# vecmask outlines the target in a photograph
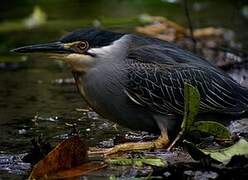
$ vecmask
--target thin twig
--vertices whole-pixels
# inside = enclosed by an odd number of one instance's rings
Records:
[[[167,149],[169,151],[174,147],[177,142],[181,139],[184,134],[185,129],[182,129],[178,134],[174,140]]]
[[[197,42],[195,38],[194,39],[193,27],[189,12],[188,3],[188,1],[187,0],[183,0],[183,4],[185,12],[186,18],[187,18],[188,26],[190,33],[190,37],[192,41],[194,44],[193,48],[195,53],[196,51],[196,46]]]

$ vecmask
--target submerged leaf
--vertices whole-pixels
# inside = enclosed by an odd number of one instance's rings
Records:
[[[86,175],[91,172],[94,171],[101,169],[107,166],[107,164],[103,162],[89,162],[91,163],[86,163],[76,167],[68,169],[69,170],[63,170],[56,173],[48,176],[47,179],[62,179],[71,178],[73,177]]]
[[[231,159],[233,156],[238,155],[248,155],[248,142],[244,139],[240,139],[238,142],[231,146],[227,148],[217,149],[201,149],[196,147],[193,143],[186,141],[184,141],[188,149],[188,151],[192,157],[193,158],[196,160],[203,158],[208,155],[213,159],[223,163],[223,164],[227,164]]]
[[[190,129],[190,131],[198,131],[212,135],[219,139],[227,140],[230,139],[231,134],[230,133],[227,128],[223,125],[217,122],[211,121],[198,121],[193,124],[193,125]]]

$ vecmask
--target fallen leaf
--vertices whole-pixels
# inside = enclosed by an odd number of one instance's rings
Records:
[[[188,151],[192,157],[193,158],[196,160],[203,158],[208,155],[213,159],[217,161],[224,163],[222,164],[227,164],[231,159],[233,156],[240,155],[248,155],[248,142],[244,139],[240,139],[238,142],[231,146],[227,148],[217,149],[201,149],[196,146],[193,143],[186,141],[183,142],[186,144]]]
[[[216,160],[225,164],[227,164],[234,155],[248,155],[248,142],[244,139],[240,139],[238,142],[231,146],[227,148],[216,150],[208,150],[202,149],[202,150],[205,154],[209,154],[211,158],[212,158]]]

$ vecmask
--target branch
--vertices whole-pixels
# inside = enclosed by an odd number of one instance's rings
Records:
[[[188,26],[190,33],[190,37],[192,41],[194,44],[194,52],[196,52],[196,46],[197,42],[195,38],[194,39],[193,27],[189,12],[188,6],[188,2],[187,0],[183,0],[183,4],[186,17],[187,18]]]

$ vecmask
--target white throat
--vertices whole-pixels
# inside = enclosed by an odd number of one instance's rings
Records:
[[[119,39],[115,41],[111,44],[110,45],[98,48],[92,48],[87,51],[90,53],[95,54],[98,58],[102,58],[106,59],[120,57],[124,56],[126,54],[126,50],[128,47],[128,35],[124,35]]]
[[[126,34],[119,39],[115,41],[111,44],[110,45],[98,48],[92,48],[88,50],[88,52],[95,55],[95,57],[89,55],[81,54],[74,53],[67,56],[66,56],[65,60],[70,66],[73,71],[80,72],[87,72],[88,69],[92,67],[96,64],[101,63],[101,64],[108,63],[112,61],[118,62],[117,58],[118,59],[124,58],[126,55],[126,51],[128,47],[128,37]]]

